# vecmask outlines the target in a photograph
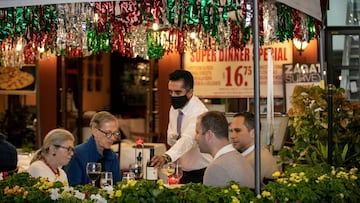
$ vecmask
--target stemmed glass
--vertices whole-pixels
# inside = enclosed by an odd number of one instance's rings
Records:
[[[92,162],[88,162],[86,168],[86,169],[87,174],[91,180],[92,184],[92,186],[95,186],[95,181],[100,177],[101,173],[101,163]]]
[[[163,173],[168,177],[174,173],[175,171],[175,167],[176,165],[174,163],[170,162],[168,163],[163,165],[161,169],[162,173]]]
[[[167,177],[169,186],[171,184],[178,184],[183,175],[183,173],[180,165],[177,163],[169,162],[171,163],[164,164],[161,170],[163,174],[164,173]]]
[[[179,184],[180,182],[181,177],[182,179],[183,173],[183,172],[181,167],[177,162],[175,165],[174,171],[175,170],[173,174],[168,177],[168,184]]]

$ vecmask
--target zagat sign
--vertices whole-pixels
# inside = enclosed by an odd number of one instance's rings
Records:
[[[318,64],[286,64],[283,66],[284,70],[285,83],[293,83],[314,82],[318,82],[321,80],[320,69],[320,64],[316,63]]]

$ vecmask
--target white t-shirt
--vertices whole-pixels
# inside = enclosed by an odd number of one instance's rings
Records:
[[[68,184],[68,179],[66,174],[64,170],[58,167],[60,175],[58,176],[56,176],[52,170],[46,165],[44,161],[40,160],[37,160],[31,164],[27,170],[28,171],[30,175],[36,178],[38,177],[42,177],[47,178],[50,182],[60,181],[64,183]]]

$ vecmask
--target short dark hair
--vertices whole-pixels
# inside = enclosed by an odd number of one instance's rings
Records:
[[[218,111],[209,111],[200,115],[201,122],[200,122],[203,133],[208,132],[206,131],[210,130],[214,133],[217,138],[222,139],[228,139],[228,123],[226,118],[223,113],[222,113]]]
[[[181,69],[178,69],[169,74],[169,80],[172,81],[176,81],[183,80],[184,82],[184,88],[187,90],[193,89],[194,84],[194,80],[193,75],[189,71]]]
[[[244,123],[245,125],[249,131],[255,128],[255,115],[253,113],[249,112],[242,112],[235,114],[233,117],[233,118],[238,117],[244,117]],[[260,130],[261,128],[261,123],[260,125]]]

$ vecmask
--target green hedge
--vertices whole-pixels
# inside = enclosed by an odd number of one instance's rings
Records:
[[[0,181],[0,201],[3,202],[71,202],[129,202],[133,203],[140,202],[197,202],[201,203],[206,202],[249,202],[258,203],[265,202],[325,202],[360,202],[359,175],[357,168],[346,169],[344,168],[336,168],[325,165],[318,165],[314,167],[294,165],[286,168],[284,173],[274,173],[276,179],[261,188],[261,194],[256,195],[253,190],[239,186],[237,182],[231,182],[225,187],[211,187],[200,184],[188,184],[173,188],[165,187],[161,180],[157,182],[142,181],[119,182],[112,188],[105,190],[90,186],[79,186],[73,187],[65,186],[60,182],[49,182],[43,178],[33,178],[27,173],[20,173],[9,176]]]

